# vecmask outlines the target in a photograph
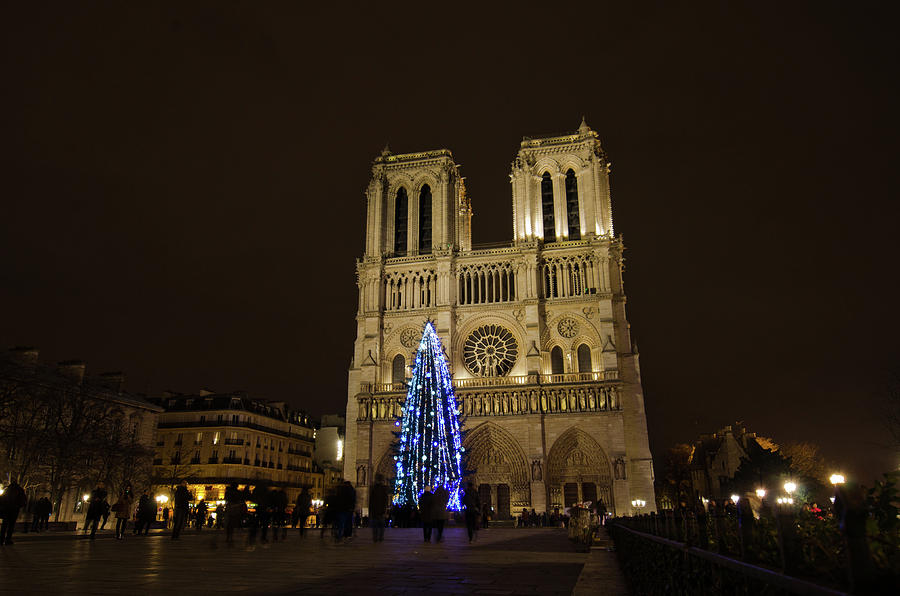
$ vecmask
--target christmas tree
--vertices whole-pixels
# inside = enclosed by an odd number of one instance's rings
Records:
[[[448,506],[452,511],[461,509],[459,490],[462,474],[462,451],[459,412],[454,393],[451,378],[440,340],[431,322],[427,322],[417,351],[414,370],[403,409],[395,458],[396,462],[395,501],[398,505],[416,505],[426,486],[443,486],[450,495]]]

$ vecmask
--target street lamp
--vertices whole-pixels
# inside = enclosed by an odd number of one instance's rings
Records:
[[[757,497],[761,499],[765,498],[766,494],[766,490],[763,488],[759,488],[755,490]]]
[[[739,502],[740,498],[740,496],[736,494],[732,494],[731,497],[730,497],[733,503],[736,504]]]
[[[791,497],[794,491],[796,491],[797,487],[796,483],[792,482],[794,481],[789,481],[784,484],[784,489]]]
[[[641,509],[646,506],[646,501],[641,499],[636,499],[631,501],[631,503],[634,509],[636,509],[639,514],[640,509]]]
[[[833,485],[837,485],[842,484],[845,482],[845,478],[842,474],[838,473],[835,473],[830,476],[830,481]]]

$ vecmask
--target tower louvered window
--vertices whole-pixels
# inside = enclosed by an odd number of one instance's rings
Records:
[[[545,172],[542,177],[541,184],[542,211],[543,217],[543,236],[545,242],[556,242],[555,229],[554,208],[553,185],[551,177],[549,173]]]
[[[418,248],[420,254],[430,254],[432,251],[432,195],[430,186],[426,184],[421,188],[419,199],[419,243]]]
[[[395,205],[394,252],[398,255],[405,255],[407,250],[408,216],[408,198],[405,188],[401,188],[397,191]]]
[[[580,240],[580,222],[578,196],[577,179],[573,170],[569,169],[566,175],[565,183],[567,214],[568,234],[569,240]]]

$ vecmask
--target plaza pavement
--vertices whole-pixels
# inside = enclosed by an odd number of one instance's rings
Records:
[[[226,546],[223,531],[184,532],[180,541],[172,541],[167,533],[142,537],[128,536],[123,542],[104,535],[93,542],[71,535],[15,535],[15,545],[0,547],[0,592],[24,594],[307,594],[355,595],[360,594],[547,594],[627,594],[614,554],[602,548],[580,553],[562,529],[489,528],[480,532],[477,542],[468,544],[464,528],[448,527],[442,543],[424,544],[421,529],[386,529],[384,543],[372,544],[370,531],[362,528],[350,543],[337,544],[312,530],[301,540],[297,530],[289,530],[287,542],[246,545],[246,533],[236,534],[235,547]]]

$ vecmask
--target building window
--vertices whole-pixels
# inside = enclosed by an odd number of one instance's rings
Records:
[[[405,383],[405,357],[401,354],[397,354],[392,361],[392,383],[397,384]]]
[[[551,352],[551,374],[564,374],[563,354],[562,349],[558,346],[554,346]]]
[[[432,251],[432,193],[429,185],[425,184],[420,191],[419,204],[419,254],[430,254]]]
[[[543,234],[545,242],[556,242],[555,229],[553,183],[549,173],[545,172],[542,177],[541,184],[541,193],[543,220]]]
[[[568,236],[569,240],[580,240],[580,224],[578,194],[577,179],[573,170],[569,169],[566,175],[565,182],[568,231]]]
[[[195,445],[201,445],[202,443],[202,439],[203,433],[199,431],[196,435],[195,441]]]
[[[200,418],[200,424],[205,423],[206,418],[205,415],[201,415]]]
[[[218,445],[220,440],[220,433],[221,432],[217,431],[214,434],[213,441],[213,445]]]
[[[397,192],[395,203],[395,219],[394,242],[394,252],[399,255],[405,255],[407,248],[408,218],[408,199],[406,189],[401,187]]]
[[[579,372],[592,372],[591,352],[589,347],[585,344],[580,344],[577,349],[577,356]]]

